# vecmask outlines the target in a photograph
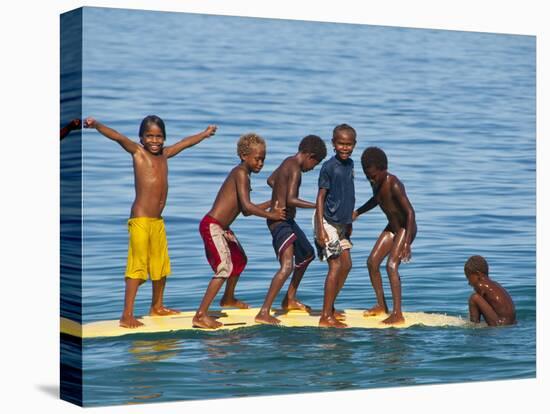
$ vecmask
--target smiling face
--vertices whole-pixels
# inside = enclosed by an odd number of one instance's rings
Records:
[[[333,145],[336,153],[338,157],[342,160],[346,160],[350,158],[354,148],[356,144],[356,140],[355,135],[352,131],[348,130],[339,130],[334,136],[332,140]]]
[[[250,171],[256,173],[260,172],[263,167],[266,155],[266,150],[265,145],[258,144],[250,147],[250,150],[247,155],[242,155],[241,159],[247,166]]]
[[[140,141],[144,148],[149,152],[154,155],[159,155],[162,151],[165,137],[160,127],[154,124],[150,123],[145,129],[142,136],[140,137]]]

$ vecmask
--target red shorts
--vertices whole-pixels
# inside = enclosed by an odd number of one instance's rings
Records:
[[[227,278],[232,277],[239,276],[245,268],[247,262],[247,258],[245,253],[233,232],[229,229],[223,229],[219,222],[207,214],[200,222],[199,231],[203,240],[207,259],[212,268],[215,273],[215,277]]]

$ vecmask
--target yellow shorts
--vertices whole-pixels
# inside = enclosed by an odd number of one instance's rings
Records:
[[[127,265],[125,276],[129,278],[146,280],[148,274],[152,280],[159,280],[171,273],[164,222],[162,218],[137,217],[128,220],[129,243]]]

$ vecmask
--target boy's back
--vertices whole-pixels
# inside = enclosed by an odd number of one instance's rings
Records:
[[[277,204],[279,207],[286,208],[288,219],[294,219],[296,215],[296,207],[287,203],[289,192],[291,187],[296,186],[296,192],[295,196],[298,197],[299,193],[299,187],[301,183],[301,172],[299,163],[294,156],[292,156],[285,159],[280,165],[272,174],[268,181],[272,186],[272,194],[271,205],[273,206]],[[269,225],[272,226],[276,222],[270,222]],[[293,179],[297,180],[294,184]]]
[[[213,204],[212,208],[208,214],[218,220],[223,227],[228,227],[236,218],[240,213],[242,209],[239,200],[237,187],[244,184],[248,184],[246,191],[250,191],[250,180],[247,172],[245,168],[241,163],[231,170],[221,187]]]
[[[481,284],[479,290],[475,289],[489,304],[494,310],[500,319],[500,323],[515,323],[515,307],[512,299],[506,289],[497,282],[487,277]]]

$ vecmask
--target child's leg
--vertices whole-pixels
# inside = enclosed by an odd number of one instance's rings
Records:
[[[303,310],[308,312],[312,311],[311,310],[310,306],[308,306],[299,301],[296,297],[297,290],[303,276],[310,262],[299,268],[295,268],[293,275],[291,279],[287,293],[282,303],[282,308],[286,310]]]
[[[274,276],[264,302],[259,312],[255,317],[255,321],[259,323],[272,324],[276,325],[280,324],[280,320],[270,315],[269,313],[274,300],[290,274],[292,273],[294,249],[292,245],[291,245],[282,252],[279,259],[280,263],[280,269]]]
[[[144,324],[136,319],[133,314],[135,299],[139,286],[146,281],[142,279],[134,279],[127,277],[125,279],[125,295],[124,308],[119,323],[120,327],[131,328],[135,328],[144,325]]]
[[[192,322],[194,327],[197,327],[209,329],[214,329],[222,326],[223,324],[217,321],[211,317],[207,314],[209,308],[213,300],[219,291],[226,279],[218,277],[213,277],[208,286],[202,301],[194,317]]]
[[[401,287],[400,276],[398,272],[398,268],[401,262],[400,255],[404,244],[406,231],[402,227],[394,238],[394,242],[389,256],[387,262],[386,267],[390,282],[392,294],[393,310],[390,316],[382,322],[388,324],[404,323],[404,318],[402,314],[401,305]]]
[[[349,249],[345,249],[340,257],[341,262],[340,269],[338,276],[337,288],[335,298],[337,297],[344,285],[347,278],[352,267],[352,261],[350,251]],[[345,318],[345,314],[340,312],[336,312],[334,302],[333,304],[333,313],[335,313],[335,316],[339,318]]]
[[[163,296],[166,284],[166,277],[162,277],[161,279],[152,281],[152,301],[150,309],[149,315],[154,316],[161,316],[179,314],[180,312],[176,310],[168,308],[163,305]]]
[[[469,302],[470,321],[478,323],[480,322],[480,315],[482,315],[489,326],[497,326],[498,324],[499,318],[497,314],[487,301],[480,296],[482,295],[475,293],[470,296]]]
[[[348,326],[340,322],[334,317],[333,307],[338,287],[339,276],[341,265],[341,256],[328,258],[329,269],[325,283],[325,289],[323,307],[319,323],[319,326],[324,327],[331,327],[344,328]]]
[[[372,250],[367,261],[367,265],[371,282],[376,295],[377,303],[376,305],[364,312],[364,316],[373,316],[389,312],[385,299],[380,270],[380,265],[383,260],[389,253],[393,245],[393,233],[384,230],[379,237]]]
[[[228,278],[224,294],[220,302],[220,307],[237,307],[235,308],[245,309],[250,308],[248,304],[240,300],[235,297],[235,288],[240,276],[236,276]]]

